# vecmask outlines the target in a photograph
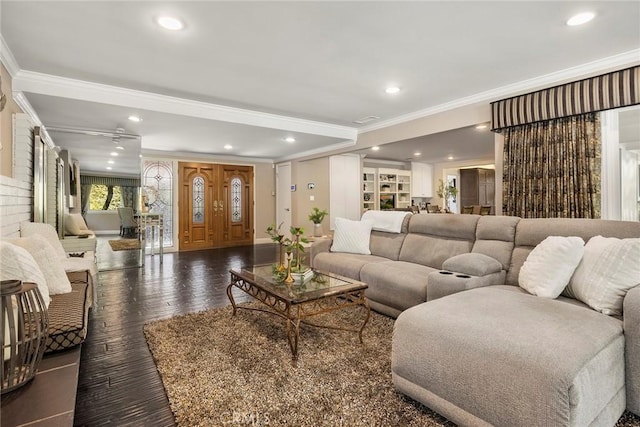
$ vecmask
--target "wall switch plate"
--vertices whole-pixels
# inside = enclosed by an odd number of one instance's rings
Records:
[[[309,197],[310,201],[315,201],[315,197],[314,195],[310,195]]]

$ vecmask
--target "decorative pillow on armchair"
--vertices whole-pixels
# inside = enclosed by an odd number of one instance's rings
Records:
[[[370,239],[373,222],[369,221],[355,221],[342,218],[336,218],[335,223],[335,227],[331,252],[340,252],[371,255],[370,246]]]
[[[66,214],[65,217],[65,234],[70,235],[78,236],[85,235],[93,235],[93,233],[88,229],[84,220],[80,214]]]
[[[626,294],[631,288],[640,285],[640,238],[631,238],[623,239],[594,236],[586,244],[582,261],[576,270],[565,293],[583,302],[595,310],[608,315],[622,315],[623,301]]]
[[[584,242],[582,238],[576,237],[549,236],[534,248],[530,253],[521,268],[519,274],[519,285],[533,295],[554,299],[558,297],[569,282],[584,253]]]

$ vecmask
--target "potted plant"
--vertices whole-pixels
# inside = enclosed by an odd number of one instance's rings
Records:
[[[456,196],[458,191],[456,187],[453,186],[448,183],[448,181],[446,185],[441,178],[439,181],[439,186],[436,193],[438,197],[443,198],[443,204],[445,212],[449,213],[449,199]]]
[[[316,237],[322,237],[322,228],[321,224],[324,218],[329,213],[325,210],[321,210],[317,207],[313,207],[313,210],[308,219],[314,223],[314,227],[313,236]]]

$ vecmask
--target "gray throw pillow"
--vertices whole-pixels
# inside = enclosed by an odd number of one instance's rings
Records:
[[[486,255],[479,253],[464,253],[448,259],[443,263],[443,269],[446,270],[462,273],[473,276],[483,276],[494,273],[500,272],[503,269],[501,263],[495,259]]]

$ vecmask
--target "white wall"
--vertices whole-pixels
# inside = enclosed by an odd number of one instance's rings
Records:
[[[117,211],[88,211],[85,218],[87,223],[87,227],[91,230],[95,232],[95,234],[106,234],[119,233],[120,221]]]

